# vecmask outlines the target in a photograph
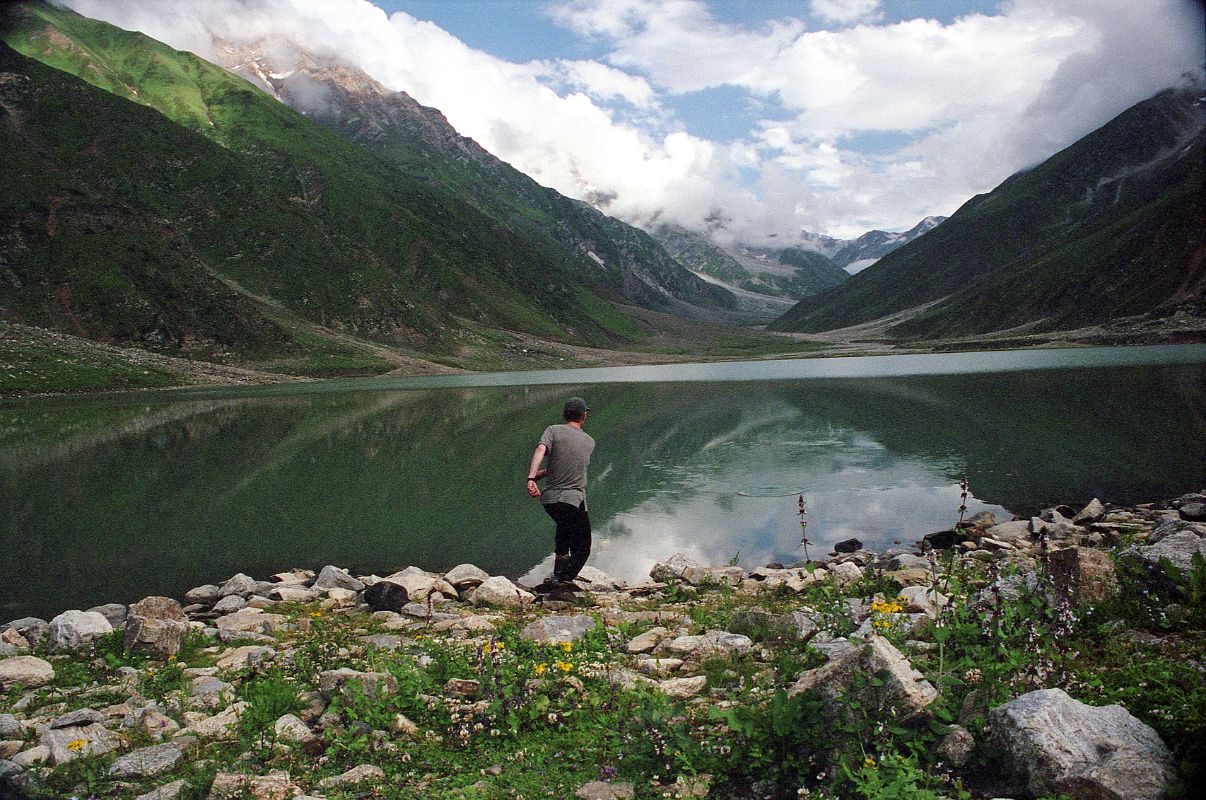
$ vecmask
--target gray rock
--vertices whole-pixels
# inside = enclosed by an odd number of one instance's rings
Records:
[[[530,623],[521,630],[520,636],[531,641],[546,644],[551,644],[561,642],[574,642],[580,640],[588,632],[596,627],[596,622],[594,618],[584,615],[571,615],[569,616],[547,616],[536,620]]]
[[[43,745],[39,745],[27,749],[13,756],[9,761],[18,766],[19,769],[24,770],[32,766],[45,763],[50,759],[50,749]]]
[[[914,554],[907,553],[894,556],[888,564],[888,570],[910,569],[913,568],[929,569],[930,565],[927,558]]]
[[[949,732],[941,741],[938,746],[938,755],[944,763],[957,769],[967,764],[975,747],[975,739],[967,729],[959,725],[952,725]]]
[[[49,635],[47,648],[50,653],[58,653],[83,649],[88,646],[95,640],[113,632],[113,627],[101,613],[71,610],[62,613],[52,619],[49,625]]]
[[[1031,526],[1029,521],[1021,520],[1002,523],[992,526],[985,531],[985,535],[998,541],[1010,543],[1029,541],[1031,537]]]
[[[339,775],[326,778],[320,781],[318,785],[323,788],[335,788],[371,780],[376,781],[384,780],[384,771],[374,765],[362,764]]]
[[[1206,503],[1200,502],[1190,502],[1182,505],[1179,510],[1180,516],[1187,521],[1206,522]]]
[[[115,603],[110,603],[87,609],[87,611],[99,613],[106,618],[114,629],[119,629],[124,626],[128,611],[127,605]]]
[[[815,689],[827,698],[834,699],[852,685],[855,675],[880,675],[885,683],[876,694],[884,710],[890,710],[903,720],[909,720],[923,713],[937,697],[937,691],[889,641],[873,634],[864,643],[836,650],[825,665],[802,673],[789,691],[789,696]]]
[[[160,596],[150,596],[130,606],[126,624],[124,641],[127,649],[165,659],[178,653],[190,629],[189,621],[176,600]]]
[[[489,578],[489,574],[472,564],[460,564],[447,572],[444,576],[444,580],[456,588],[460,592],[475,588]]]
[[[402,637],[391,634],[375,634],[360,637],[360,641],[378,650],[395,650],[402,646]]]
[[[145,707],[131,710],[122,720],[121,727],[128,729],[137,729],[147,732],[156,742],[178,731],[181,727],[178,723],[165,715],[153,704]]]
[[[13,761],[6,759],[0,759],[0,790],[4,790],[7,786],[9,777],[14,776],[23,771],[23,768]]]
[[[652,567],[649,574],[652,579],[657,582],[668,582],[681,579],[685,570],[690,567],[703,567],[698,561],[681,553],[675,553],[665,562],[659,562]]]
[[[287,617],[278,614],[264,613],[256,609],[246,608],[237,612],[220,617],[214,622],[220,633],[219,638],[224,634],[230,634],[234,639],[249,638],[256,638],[248,634],[258,634],[265,637],[275,631],[280,630],[288,623]],[[266,642],[272,642],[272,638],[268,638]]]
[[[314,584],[314,588],[321,589],[332,589],[336,588],[359,592],[365,589],[365,583],[351,576],[347,570],[327,564],[320,572]]]
[[[96,723],[87,726],[48,730],[41,738],[41,745],[47,748],[49,752],[48,762],[55,767],[84,756],[97,756],[113,751],[119,744],[118,738],[101,725]]]
[[[1000,754],[1013,791],[1036,796],[1065,794],[1099,800],[1157,800],[1166,796],[1165,788],[1177,775],[1171,754],[1157,733],[1117,705],[1094,707],[1078,702],[1058,688],[1028,693],[990,711],[991,744]]]
[[[206,584],[192,589],[185,593],[184,597],[187,602],[206,606],[210,606],[220,598],[220,590],[218,586],[210,584]]]
[[[222,739],[233,738],[241,717],[247,706],[247,702],[239,701],[219,713],[193,722],[186,728],[182,729],[181,733],[195,735],[207,738]]]
[[[682,571],[681,579],[694,586],[722,585],[737,586],[748,575],[743,568],[735,566],[717,567],[706,567],[688,566]]]
[[[211,784],[208,800],[244,800],[248,798],[255,800],[283,800],[294,797],[301,792],[291,781],[287,773],[280,771],[273,771],[266,775],[251,775],[220,772],[215,775]]]
[[[1124,554],[1129,555],[1136,554],[1152,568],[1160,568],[1162,559],[1166,559],[1183,574],[1187,574],[1192,567],[1192,560],[1195,553],[1201,553],[1206,557],[1206,538],[1193,528],[1203,526],[1199,523],[1179,522],[1182,528],[1168,533],[1165,525],[1158,526],[1157,531],[1164,527],[1167,531],[1153,544],[1130,549]]]
[[[89,708],[85,708],[64,714],[53,720],[50,726],[53,729],[61,729],[73,727],[80,727],[95,724],[103,724],[106,718],[101,712]]]
[[[631,800],[635,797],[634,788],[631,783],[612,783],[600,781],[593,781],[584,785],[576,790],[574,796],[578,800]]]
[[[665,638],[668,633],[667,629],[663,627],[655,627],[638,635],[628,642],[625,647],[626,652],[633,654],[647,653],[653,650],[661,640]]]
[[[16,684],[28,689],[41,687],[53,681],[55,674],[53,667],[48,661],[32,656],[16,656],[0,660],[0,689],[7,690]]]
[[[839,587],[843,587],[858,581],[862,576],[862,568],[851,562],[844,562],[837,564],[831,564],[827,569]]]
[[[1102,551],[1086,547],[1068,547],[1051,553],[1049,558],[1050,598],[1055,603],[1066,600],[1074,605],[1100,602],[1118,593],[1119,585],[1116,570],[1112,559]]]
[[[5,713],[0,715],[0,739],[7,739],[18,738],[23,735],[23,727],[14,715]]]
[[[39,618],[28,617],[11,621],[0,626],[0,631],[14,630],[25,638],[31,648],[36,648],[47,634],[49,629],[49,623]]]
[[[902,598],[905,612],[918,613],[932,617],[936,617],[940,609],[948,604],[950,599],[933,588],[919,586],[903,587],[898,596]]]
[[[712,655],[735,655],[745,653],[753,648],[753,642],[748,636],[724,631],[710,631],[702,635],[692,636],[681,636],[662,643],[661,647],[672,653],[697,657]]]
[[[182,744],[175,742],[170,742],[137,749],[118,758],[110,767],[109,774],[112,779],[142,779],[162,775],[175,769],[184,758],[185,750]]]
[[[580,571],[574,582],[588,591],[597,593],[616,592],[627,590],[627,583],[615,578],[600,570],[589,566],[584,566]]]
[[[287,714],[275,720],[274,729],[276,737],[281,740],[298,744],[304,744],[317,738],[304,721],[292,714]]]
[[[856,538],[851,538],[836,543],[833,548],[836,553],[852,553],[856,552],[862,548],[862,541]]]
[[[179,779],[158,787],[144,794],[138,796],[135,800],[175,800],[189,788],[187,781],[183,779]]]
[[[657,683],[657,690],[670,697],[678,699],[686,699],[698,695],[706,688],[707,680],[706,676],[700,675],[696,676],[666,679]]]
[[[202,676],[194,679],[192,684],[191,695],[194,701],[204,708],[216,710],[226,705],[234,699],[235,692],[232,684],[211,676]]]
[[[234,595],[240,596],[245,598],[257,593],[259,582],[244,573],[237,573],[220,586],[217,593],[218,598]],[[192,600],[186,596],[191,602],[200,602]]]
[[[248,606],[248,601],[243,597],[237,594],[231,594],[221,598],[213,605],[212,610],[219,615],[223,615],[236,612]]]
[[[269,593],[269,598],[285,602],[306,603],[311,603],[321,599],[321,592],[315,589],[295,584],[285,584],[273,588]]]
[[[1099,499],[1095,498],[1073,517],[1072,522],[1076,524],[1088,524],[1099,521],[1106,514],[1106,509]]]
[[[494,576],[485,581],[476,588],[469,597],[471,603],[476,606],[520,607],[533,602],[535,598],[533,594],[522,589],[503,576]]]
[[[967,524],[971,527],[978,528],[988,528],[998,524],[994,513],[990,511],[980,511],[973,515],[967,520]]]
[[[337,694],[349,697],[353,691],[359,691],[369,696],[381,696],[392,695],[397,692],[397,682],[392,674],[376,672],[362,672],[346,668],[321,672],[319,676],[319,690],[323,696],[329,698]]]

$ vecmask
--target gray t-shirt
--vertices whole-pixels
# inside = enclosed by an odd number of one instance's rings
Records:
[[[558,424],[547,427],[539,441],[548,449],[546,484],[541,496],[541,503],[548,504],[562,502],[577,506],[585,503],[585,489],[588,465],[595,445],[593,438],[578,428],[567,424]]]

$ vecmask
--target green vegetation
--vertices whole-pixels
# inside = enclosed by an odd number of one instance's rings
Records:
[[[33,393],[157,387],[180,384],[183,380],[180,375],[157,368],[139,365],[127,359],[98,350],[90,352],[33,331],[0,327],[0,394],[20,391]]]
[[[954,556],[937,561],[936,584],[952,602],[920,628],[888,590],[899,585],[873,571],[842,589],[829,580],[814,582],[798,594],[784,589],[737,591],[722,582],[698,586],[676,583],[643,598],[623,596],[620,610],[581,594],[575,613],[593,613],[600,622],[578,642],[536,643],[519,632],[540,610],[491,611],[492,629],[471,636],[420,622],[383,632],[384,617],[285,602],[271,610],[289,620],[276,636],[288,657],[218,673],[238,686],[237,699],[246,705],[230,738],[203,738],[176,777],[185,777],[192,797],[204,797],[216,771],[261,775],[282,770],[308,787],[361,765],[376,765],[385,777],[327,792],[338,798],[370,788],[378,797],[399,798],[567,797],[592,779],[630,782],[639,798],[704,796],[723,798],[790,797],[936,800],[979,797],[993,785],[995,755],[982,745],[986,710],[1032,689],[1060,687],[1087,704],[1120,703],[1160,733],[1178,757],[1184,786],[1200,780],[1206,737],[1206,685],[1191,661],[1206,650],[1202,588],[1206,583],[1206,561],[1199,557],[1188,574],[1145,575],[1123,566],[1120,593],[1077,614],[1047,599],[1041,574],[1035,584],[1008,561]],[[868,620],[875,630],[911,653],[912,662],[940,692],[920,719],[900,721],[884,701],[882,675],[856,673],[835,699],[789,691],[800,673],[824,663],[824,655],[775,620],[801,609],[828,631],[852,601],[870,605]],[[140,691],[177,718],[194,709],[186,668],[208,665],[222,650],[194,633],[180,656],[161,663],[123,651],[117,634],[100,641],[92,654],[55,657],[56,683],[29,696],[23,714],[72,698],[74,691],[105,698],[120,667],[140,670]],[[675,699],[634,678],[624,644],[653,626],[651,620],[619,621],[617,614],[653,610],[680,617],[680,632],[744,631],[756,641],[754,650],[702,658],[694,666],[708,681],[704,699]],[[133,797],[149,788],[144,781],[116,786],[104,776],[113,754],[86,758],[48,770],[38,785],[50,791]],[[982,743],[965,767],[946,764],[938,746],[958,719]],[[353,682],[319,694],[324,672],[344,668],[378,675],[375,686]],[[314,722],[321,711],[317,733],[304,741],[292,739],[276,724],[285,714]],[[2,709],[24,694],[18,686],[0,697]]]

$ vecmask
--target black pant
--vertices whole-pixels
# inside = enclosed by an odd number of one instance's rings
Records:
[[[576,578],[589,557],[591,548],[591,525],[584,501],[579,507],[563,502],[544,504],[545,510],[556,523],[555,544],[554,581],[567,582]]]

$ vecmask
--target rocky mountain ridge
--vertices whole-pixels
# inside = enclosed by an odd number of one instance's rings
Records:
[[[934,230],[887,256],[837,289],[805,300],[771,325],[773,329],[812,332],[866,325],[885,329],[890,336],[911,341],[1008,331],[1026,333],[1065,330],[1092,325],[1171,319],[1183,314],[1206,318],[1206,272],[1203,237],[1206,223],[1206,127],[1200,78],[1147,99],[1032,169],[1014,175],[991,192],[973,198]]]

